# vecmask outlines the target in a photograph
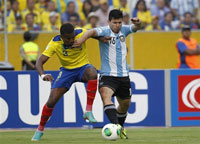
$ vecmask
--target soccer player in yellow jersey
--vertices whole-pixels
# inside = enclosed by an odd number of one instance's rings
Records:
[[[75,40],[81,37],[86,30],[81,28],[74,29],[72,25],[68,23],[61,25],[60,31],[60,35],[55,36],[49,43],[46,49],[42,54],[36,63],[36,67],[41,77],[44,81],[49,81],[51,82],[55,79],[49,74],[44,74],[43,66],[53,54],[57,55],[60,61],[61,65],[60,72],[56,80],[54,81],[49,98],[47,102],[44,106],[42,112],[40,123],[32,139],[34,141],[38,141],[43,134],[45,125],[48,120],[52,114],[54,106],[63,95],[70,89],[71,85],[75,82],[87,82],[87,102],[86,111],[83,116],[83,118],[88,120],[93,123],[97,122],[93,116],[92,111],[92,106],[94,98],[96,93],[97,87],[97,72],[95,68],[89,63],[85,44],[80,45],[82,47],[72,48],[72,46]]]

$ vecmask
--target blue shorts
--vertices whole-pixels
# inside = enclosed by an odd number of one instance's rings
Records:
[[[76,82],[82,82],[81,80],[84,73],[87,68],[92,67],[94,67],[90,64],[87,64],[83,66],[78,68],[72,69],[67,69],[63,67],[60,68],[60,71],[56,79],[53,83],[52,88],[62,88],[66,87],[69,90],[72,84]]]

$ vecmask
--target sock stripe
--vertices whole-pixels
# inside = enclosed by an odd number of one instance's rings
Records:
[[[114,104],[110,105],[106,105],[104,108],[104,111],[108,109],[116,109],[116,108]]]
[[[122,117],[126,117],[127,115],[127,113],[117,113],[117,117],[120,117],[118,118]]]

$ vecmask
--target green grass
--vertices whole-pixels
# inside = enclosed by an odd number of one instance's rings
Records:
[[[42,138],[41,141],[37,142],[31,142],[31,139],[35,131],[31,130],[16,130],[18,131],[12,130],[14,131],[8,130],[1,130],[0,133],[0,144],[34,144],[32,143],[39,144],[123,144],[121,143],[130,144],[200,144],[200,128],[198,127],[178,127],[176,128],[128,128],[127,131],[129,138],[128,140],[123,140],[119,139],[116,141],[108,141],[103,139],[101,135],[101,129],[49,129],[45,131],[45,133]]]

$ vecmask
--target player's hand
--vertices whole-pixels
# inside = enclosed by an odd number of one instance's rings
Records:
[[[51,74],[42,74],[41,76],[42,80],[47,81],[48,81],[52,82],[54,79]]]
[[[104,43],[106,43],[110,41],[111,39],[111,37],[109,36],[105,36],[107,37],[99,37],[99,40]]]
[[[82,42],[83,43],[80,37],[79,39],[75,40],[73,46],[72,44],[72,48],[76,48],[81,47]]]
[[[136,28],[139,29],[142,27],[142,23],[140,19],[136,17],[135,18],[131,18],[132,23],[135,24]]]
[[[131,20],[133,24],[137,24],[141,23],[141,20],[139,18],[135,17],[133,18],[131,18]]]
[[[136,17],[135,18],[131,18],[132,23],[139,27],[143,24],[142,23],[140,19]]]

